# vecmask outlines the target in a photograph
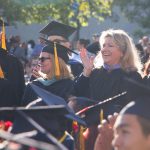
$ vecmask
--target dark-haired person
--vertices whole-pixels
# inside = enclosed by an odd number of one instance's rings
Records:
[[[114,138],[112,143],[115,150],[149,150],[150,148],[150,115],[149,108],[150,100],[149,98],[145,99],[142,98],[138,101],[131,102],[120,112],[119,116],[118,116],[114,126]]]

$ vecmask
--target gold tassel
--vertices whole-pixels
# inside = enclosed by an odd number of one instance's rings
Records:
[[[64,134],[59,140],[60,143],[63,143],[66,138],[68,133],[67,132],[66,130],[64,133]]]
[[[4,78],[4,74],[0,65],[0,78]]]
[[[79,140],[79,149],[81,150],[85,150],[85,146],[83,134],[84,130],[84,127],[82,126],[80,126]]]
[[[1,41],[2,43],[1,42],[1,47],[6,50],[6,41],[5,32],[5,28],[3,19],[2,18],[3,25],[2,26],[2,30]]]
[[[101,109],[100,114],[100,123],[101,125],[103,118],[104,120],[104,114],[103,109]]]
[[[54,53],[55,67],[55,74],[56,78],[59,78],[60,76],[60,69],[58,57],[57,52],[56,43],[54,41]]]

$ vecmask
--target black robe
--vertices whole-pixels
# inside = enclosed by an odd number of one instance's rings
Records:
[[[128,94],[125,96],[118,98],[118,100],[115,100],[107,106],[109,107],[105,107],[104,111],[106,115],[113,113],[115,111],[119,112],[118,111],[130,101],[134,99],[137,95],[137,93],[141,94],[138,92],[138,88],[135,87],[125,80],[126,77],[129,78],[133,79],[140,82],[142,81],[141,75],[137,72],[131,71],[133,72],[126,72],[121,69],[116,69],[110,72],[109,72],[105,69],[102,67],[103,68],[93,70],[89,78],[82,75],[75,81],[75,95],[78,96],[82,96],[91,98],[96,101],[99,102],[119,94],[125,91],[127,91]]]
[[[24,71],[23,67],[21,63],[15,56],[11,55],[8,54],[6,50],[0,49],[0,64],[5,78],[0,78],[0,107],[14,106],[18,106],[21,104],[21,100],[24,92],[25,84],[24,75]],[[11,116],[10,118],[6,118],[1,115],[1,119],[8,119],[12,120]]]
[[[121,69],[116,69],[109,72],[105,69],[102,67],[103,68],[93,70],[89,78],[82,75],[77,79],[75,81],[75,92],[76,96],[82,96],[91,98],[96,101],[99,102],[119,94],[125,91],[127,91],[127,95],[123,96],[120,97],[112,101],[107,103],[100,107],[96,107],[92,109],[85,115],[84,119],[88,125],[89,127],[87,134],[86,132],[85,145],[85,149],[88,150],[93,150],[94,148],[94,144],[98,133],[97,128],[97,126],[100,122],[100,109],[103,109],[104,114],[104,118],[108,117],[109,114],[113,114],[115,112],[119,112],[122,107],[124,106],[130,101],[134,99],[134,101],[137,94],[137,93],[141,94],[140,93],[139,89],[135,87],[124,79],[127,78],[125,77],[133,79],[140,82],[142,81],[142,79],[139,73],[135,72],[131,72],[127,73],[125,72]]]
[[[48,91],[49,91],[54,94],[63,98],[64,98],[66,101],[72,92],[73,88],[73,81],[70,79],[62,79],[60,80],[59,80],[55,82],[48,86],[43,85],[40,81],[36,80],[32,81],[32,83]],[[38,96],[33,90],[30,84],[32,84],[30,83],[29,83],[26,88],[25,91],[22,101],[22,106],[25,106],[34,100],[35,100],[39,97]]]

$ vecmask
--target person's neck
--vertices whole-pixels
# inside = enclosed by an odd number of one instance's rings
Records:
[[[103,67],[107,70],[109,71],[112,70],[121,68],[121,65],[119,64],[115,64],[111,65],[107,64],[103,64]]]

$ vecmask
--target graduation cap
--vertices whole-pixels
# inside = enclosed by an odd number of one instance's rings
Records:
[[[86,47],[87,51],[96,55],[100,50],[100,47],[99,42],[95,42],[91,44]]]
[[[135,101],[133,101],[129,103],[121,110],[120,115],[125,114],[137,115],[137,116],[141,117],[150,121],[150,108],[149,110],[150,102],[150,98],[148,99],[149,98],[145,99],[141,98],[141,100]]]
[[[43,46],[42,52],[46,52],[52,54],[54,54],[54,58],[55,64],[54,63],[55,67],[55,74],[56,78],[59,78],[60,76],[60,69],[58,57],[62,58],[66,64],[67,62],[68,64],[69,58],[69,52],[74,52],[68,48],[61,45],[55,42],[52,42],[43,38],[42,38],[48,45],[44,47]]]
[[[69,55],[68,57],[69,52],[73,53],[77,55],[79,55],[77,53],[72,50],[68,48],[63,46],[63,45],[60,44],[55,42],[55,43],[48,40],[42,37],[41,37],[45,42],[47,45],[48,46],[45,46],[42,50],[42,52],[47,52],[53,54],[54,54],[54,47],[55,45],[57,49],[57,53],[58,57],[62,58],[66,63],[69,61]]]
[[[127,92],[122,92],[124,93],[119,94],[105,100],[98,103],[94,105],[89,106],[83,109],[76,113],[77,115],[81,116],[82,119],[85,120],[86,124],[87,122],[87,126],[90,126],[95,124],[99,124],[100,122],[100,110],[103,109],[105,110],[105,108],[109,103],[109,105],[114,102],[118,98],[125,95],[126,93]]]
[[[40,132],[34,137],[31,138],[37,139],[43,141],[50,142],[55,145],[61,149],[66,150],[65,146],[64,146],[59,142],[57,140],[51,133],[51,132],[43,127],[45,122],[44,122],[47,118],[47,127],[48,125],[52,132],[53,129],[54,131],[54,132],[58,130],[58,118],[59,120],[61,115],[62,116],[67,113],[67,111],[65,107],[61,105],[57,105],[51,106],[36,106],[28,108],[22,107],[4,107],[0,108],[0,111],[4,111],[7,112],[12,113],[16,112],[16,116],[14,124],[12,129],[12,133],[17,133],[30,131],[34,129],[34,128]],[[55,116],[55,120],[54,118]]]
[[[145,97],[150,96],[150,86],[146,85],[144,82],[140,82],[130,78],[125,77],[127,78],[124,78],[131,88],[130,87],[132,93],[132,89],[135,89],[135,87],[138,92],[137,92],[133,94],[137,97],[143,97],[147,96]]]
[[[77,29],[75,28],[70,26],[56,21],[51,21],[50,23],[46,25],[43,29],[40,30],[40,33],[44,34],[48,36],[51,36],[56,35],[64,37],[66,39],[68,39],[71,34]]]
[[[0,133],[0,137],[10,142],[14,142],[21,145],[21,146],[24,145],[22,146],[33,147],[38,149],[47,150],[58,150],[60,149],[56,146],[55,145],[40,141],[32,139],[33,138],[29,138],[22,136],[24,137],[20,137],[20,135],[18,139],[16,134],[14,134],[1,130]],[[9,142],[5,147],[5,149],[10,149],[9,145],[10,147]]]
[[[33,84],[31,84],[31,86],[35,92],[40,98],[41,96],[42,101],[47,105],[64,105],[67,110],[69,113],[64,116],[68,118],[69,118],[69,119],[77,121],[79,124],[86,126],[86,125],[85,121],[80,118],[79,116],[75,115],[74,111],[69,107],[68,106],[65,100],[62,98],[53,94],[52,93],[45,90]]]
[[[69,104],[68,102],[69,107],[70,107],[76,112],[77,112],[82,109],[95,104],[98,103],[96,101],[85,97],[73,97],[69,99]]]
[[[127,79],[125,80],[134,86],[139,88],[140,92],[140,94],[136,93],[139,95],[134,99],[133,100],[133,101],[129,103],[121,110],[120,114],[130,114],[139,116],[146,119],[150,121],[150,108],[149,110],[150,103],[150,87],[144,84],[145,83],[140,83],[132,79],[126,78]]]

